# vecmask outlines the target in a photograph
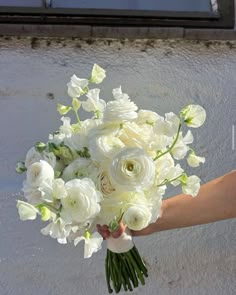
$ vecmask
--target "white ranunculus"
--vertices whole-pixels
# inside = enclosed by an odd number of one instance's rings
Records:
[[[68,89],[67,91],[69,96],[73,98],[79,97],[84,93],[83,89],[88,86],[88,80],[86,79],[81,79],[79,78],[75,75],[74,74],[71,78],[70,82],[67,85]]]
[[[176,160],[180,160],[184,158],[189,150],[188,144],[191,144],[193,141],[193,136],[190,130],[189,129],[187,133],[183,138],[182,132],[180,132],[179,137],[174,147],[172,148],[171,153]]]
[[[69,220],[81,223],[84,223],[95,217],[100,212],[100,208],[101,194],[100,192],[96,190],[95,186],[91,179],[87,178],[81,179],[83,180],[77,179],[73,179],[66,183],[66,187],[68,195],[67,197],[61,200],[62,206],[62,211],[61,215],[65,220]]]
[[[139,110],[137,119],[134,121],[139,125],[148,124],[150,125],[154,125],[159,118],[161,118],[157,113],[152,111],[146,110]]]
[[[132,230],[140,230],[146,227],[147,227],[151,220],[152,216],[151,211],[146,206],[142,205],[138,205],[136,206],[132,206],[130,207],[124,212],[122,220],[123,220],[124,224],[127,224],[128,228]]]
[[[113,158],[112,163],[110,167],[109,173],[109,177],[115,189],[123,191],[141,191],[149,188],[153,184],[155,172],[155,165],[152,159],[147,155],[145,151],[139,148],[124,148]]]
[[[99,190],[100,191],[101,191],[104,196],[109,195],[115,191],[114,187],[113,187],[107,174],[104,170],[103,172],[100,173],[97,178],[97,186]]]
[[[38,214],[39,212],[35,207],[28,203],[18,200],[17,203],[17,207],[19,215],[21,220],[35,220],[37,216],[37,212]]]
[[[105,72],[106,72],[105,70],[98,65],[96,64],[94,64],[92,71],[90,80],[92,83],[99,84],[103,81],[106,76]]]
[[[193,167],[197,167],[201,164],[199,163],[205,163],[205,157],[201,157],[196,155],[195,153],[191,152],[188,157],[187,160],[187,161],[189,165],[189,166]]]
[[[34,163],[30,166],[29,167],[27,171],[27,182],[29,186],[34,187],[39,187],[44,180],[53,180],[54,178],[54,171],[52,167],[46,161],[40,160],[40,162],[36,162]]]
[[[197,196],[198,193],[200,188],[200,178],[195,175],[194,175],[187,177],[187,180],[182,185],[182,190],[184,194],[191,195],[194,197]]]
[[[154,133],[156,133],[158,135],[165,135],[171,137],[175,136],[177,134],[179,126],[180,121],[178,117],[178,116],[171,112],[165,114],[165,120],[163,117],[159,116],[154,126]]]
[[[95,232],[89,237],[83,237],[85,236],[77,237],[74,241],[74,245],[76,246],[79,242],[84,240],[84,258],[89,258],[91,257],[93,253],[95,253],[101,249],[101,247],[103,240],[102,236],[97,232]]]
[[[133,120],[137,118],[137,111],[138,107],[126,96],[121,95],[120,94],[121,98],[111,101],[108,102],[105,109],[104,110],[104,122],[121,123],[127,121]]]
[[[72,227],[71,225],[67,225],[62,219],[63,218],[55,218],[53,221],[48,224],[45,228],[41,229],[41,233],[44,235],[49,235],[53,238],[58,240],[57,241],[61,244],[65,244],[67,243],[67,239],[72,229]]]
[[[36,151],[35,147],[31,147],[33,148],[30,148],[26,155],[25,164],[26,168],[27,168],[31,165],[36,162],[38,162],[41,160],[43,160],[47,162],[54,168],[56,164],[56,159],[55,155],[51,152],[48,152],[44,151],[40,153],[37,151]]]
[[[186,124],[188,127],[197,128],[203,125],[205,121],[206,117],[206,112],[204,108],[202,106],[198,105],[188,105],[188,106],[184,108],[181,112],[181,116],[182,115],[184,119]]]
[[[84,178],[89,177],[93,179],[94,180],[96,179],[98,172],[97,168],[96,167],[90,159],[84,158],[79,158],[75,160],[65,168],[62,175],[62,179],[66,181],[66,182],[75,178]]]
[[[103,100],[99,98],[100,89],[92,89],[91,91],[90,89],[86,96],[89,98],[87,100],[82,102],[82,106],[85,111],[90,112],[97,112],[102,113],[106,105],[106,102]]]

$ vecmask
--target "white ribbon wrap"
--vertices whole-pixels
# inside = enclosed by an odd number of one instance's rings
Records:
[[[110,237],[106,239],[107,243],[107,248],[111,251],[115,253],[122,253],[127,252],[131,249],[133,248],[134,244],[132,238],[132,236],[129,229],[126,229],[119,238],[116,238]]]

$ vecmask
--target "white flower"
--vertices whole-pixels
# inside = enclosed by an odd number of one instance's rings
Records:
[[[206,117],[206,112],[204,108],[202,106],[198,105],[189,105],[183,109],[180,114],[182,115],[185,121],[185,122],[188,127],[197,128],[203,125],[205,121]]]
[[[84,246],[84,258],[89,258],[91,257],[93,253],[95,253],[99,250],[101,249],[101,245],[103,241],[103,239],[101,235],[97,232],[94,232],[90,237],[86,237],[82,236],[75,239],[74,242],[75,247],[79,242],[84,240],[85,241]]]
[[[66,197],[67,196],[67,192],[66,190],[64,181],[60,178],[56,178],[58,179],[48,180],[43,181],[40,186],[39,189],[42,193],[42,199],[48,202],[52,202],[56,199],[62,199]]]
[[[64,137],[71,137],[72,133],[73,133],[73,129],[70,123],[71,122],[71,118],[67,117],[62,117],[61,120],[63,123],[62,127],[61,125],[59,129],[60,133],[64,135]]]
[[[178,117],[178,116],[171,112],[165,114],[165,120],[163,117],[159,116],[154,126],[154,133],[156,133],[158,135],[165,135],[171,137],[176,135],[178,131],[180,121]]]
[[[96,217],[96,216],[100,211],[100,206],[99,202],[101,201],[101,194],[97,191],[93,182],[89,178],[85,178],[81,180],[79,179],[75,179],[70,181],[66,183],[66,187],[68,195],[67,197],[61,200],[62,206],[62,211],[61,216],[67,220],[73,221],[81,223],[84,223],[92,218]]]
[[[157,120],[161,118],[158,114],[152,111],[146,110],[139,110],[138,115],[138,117],[135,121],[136,123],[141,125],[144,124],[154,125],[155,124]]]
[[[196,155],[194,152],[191,152],[188,157],[187,160],[187,161],[189,165],[189,166],[193,167],[197,167],[201,164],[199,163],[205,163],[205,157],[201,157]]]
[[[174,147],[172,148],[171,153],[175,159],[180,160],[184,158],[189,150],[188,144],[191,144],[193,141],[193,136],[190,130],[189,129],[187,133],[183,138],[182,132],[180,132],[179,137]]]
[[[89,98],[87,100],[82,102],[82,106],[85,111],[90,112],[98,112],[102,113],[106,105],[106,103],[104,100],[100,99],[99,98],[100,89],[92,89],[91,91],[90,89],[86,96]]]
[[[41,203],[42,201],[42,193],[39,189],[38,187],[33,187],[30,185],[29,185],[27,181],[24,181],[22,191],[24,192],[24,196],[29,203],[33,205],[36,205]]]
[[[79,97],[84,93],[83,89],[88,86],[88,80],[86,79],[81,79],[79,78],[75,75],[74,74],[71,78],[70,82],[67,84],[68,88],[68,95],[73,98]]]
[[[46,161],[40,160],[40,162],[36,162],[34,163],[30,166],[29,167],[27,171],[27,182],[29,186],[34,187],[39,187],[44,180],[50,180],[54,179],[54,171],[52,167]]]
[[[128,228],[132,230],[140,230],[146,227],[150,223],[152,216],[151,212],[146,206],[142,205],[136,205],[138,206],[133,206],[128,208],[124,213],[122,220],[123,220],[124,224],[127,224]]]
[[[200,187],[200,178],[195,175],[194,175],[187,177],[187,178],[183,184],[182,182],[182,190],[184,194],[191,195],[194,197],[198,194]]]
[[[115,191],[114,187],[113,187],[107,174],[104,170],[102,173],[100,173],[97,179],[97,186],[100,192],[101,191],[103,194],[104,195],[109,195]]]
[[[103,81],[106,76],[105,71],[105,70],[98,65],[96,64],[94,64],[92,71],[92,72],[90,80],[92,83],[99,84]]]
[[[37,212],[38,214],[39,212],[35,207],[28,203],[18,200],[17,203],[18,212],[21,220],[35,220],[37,216]]]
[[[155,165],[152,159],[146,154],[144,150],[137,148],[125,148],[119,152],[113,159],[111,166],[110,165],[109,177],[115,189],[123,191],[140,191],[148,188],[153,184],[155,172]]]
[[[71,225],[67,225],[62,219],[63,218],[54,218],[52,222],[48,224],[45,228],[41,229],[41,233],[44,235],[49,235],[53,238],[57,239],[57,241],[61,244],[65,244],[67,243],[67,239],[71,231],[73,231],[75,232],[78,228],[74,226],[73,228]]]
[[[128,94],[122,92],[121,85],[119,88],[113,89],[112,93],[115,100],[126,99],[130,98],[129,97]]]
[[[137,112],[138,107],[129,99],[127,95],[120,94],[119,99],[118,98],[114,101],[109,101],[106,106],[104,110],[104,121],[106,122],[121,123],[121,122],[133,120],[137,118]]]
[[[93,163],[90,159],[84,158],[79,158],[75,160],[72,163],[67,166],[63,172],[62,177],[66,182],[75,178],[84,178],[89,177],[93,179],[93,180],[97,178],[96,177],[98,173],[96,166],[95,167]]]
[[[56,165],[56,158],[54,154],[50,152],[49,153],[44,151],[40,153],[41,152],[36,151],[35,147],[33,147],[29,149],[26,155],[25,163],[25,167],[27,168],[31,165],[36,162],[38,162],[41,160],[43,160],[47,162],[53,167]]]

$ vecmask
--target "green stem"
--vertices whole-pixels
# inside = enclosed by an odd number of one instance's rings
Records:
[[[77,111],[73,108],[73,110],[75,114],[77,121],[79,125],[80,126],[81,126],[81,122]]]
[[[165,151],[162,153],[156,156],[153,160],[155,161],[164,155],[168,153],[172,150],[176,143],[179,137],[181,127],[181,123],[180,122],[176,136],[173,142],[169,148]]]
[[[136,247],[134,246],[131,251],[132,254],[134,258],[138,264],[140,268],[145,276],[146,278],[148,275],[148,271],[144,264],[142,259]]]
[[[109,293],[112,293],[113,291],[110,285],[110,277],[109,264],[108,257],[109,253],[108,252],[109,250],[107,249],[107,253],[105,263],[105,268],[106,278],[108,290]]]
[[[126,253],[126,254],[130,262],[133,266],[135,270],[137,273],[139,279],[142,285],[145,285],[145,282],[141,271],[140,270],[140,269],[133,257],[131,253],[129,252]]]
[[[176,180],[182,176],[182,174],[170,180],[165,180],[159,185],[156,186],[159,187],[160,187],[172,182]]]
[[[126,267],[126,269],[133,284],[133,285],[135,289],[138,285],[138,280],[136,274],[134,270],[129,262],[128,258],[126,257],[126,253],[122,253],[122,257],[124,264]]]

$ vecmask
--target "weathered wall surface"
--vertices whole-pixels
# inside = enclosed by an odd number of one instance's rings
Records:
[[[195,170],[188,168],[189,173],[197,173],[202,179],[203,183],[236,168],[236,152],[232,145],[232,125],[236,125],[236,42],[198,42],[174,40],[162,41],[144,41],[79,40],[20,38],[5,37],[0,40],[0,229],[0,295],[85,295],[106,294],[105,279],[103,265],[105,254],[105,248],[88,261],[82,258],[82,245],[76,248],[71,245],[63,246],[48,238],[42,237],[40,233],[41,222],[19,222],[15,206],[23,178],[14,174],[14,166],[16,161],[24,158],[25,152],[37,140],[46,140],[48,132],[56,130],[60,123],[56,108],[57,102],[66,102],[66,84],[73,72],[86,77],[95,62],[106,68],[108,77],[105,81],[102,88],[104,98],[109,99],[112,88],[120,85],[141,108],[152,109],[162,114],[171,110],[177,112],[187,103],[198,103],[205,107],[208,117],[205,126],[197,130],[193,130],[196,140],[195,147],[199,154],[207,158],[206,164]],[[137,238],[136,243],[150,269],[150,277],[145,288],[140,288],[132,294],[188,295],[221,294],[234,295],[236,288],[236,236],[235,231],[236,219],[213,224],[161,233],[144,238]],[[177,192],[170,191],[169,197]]]

